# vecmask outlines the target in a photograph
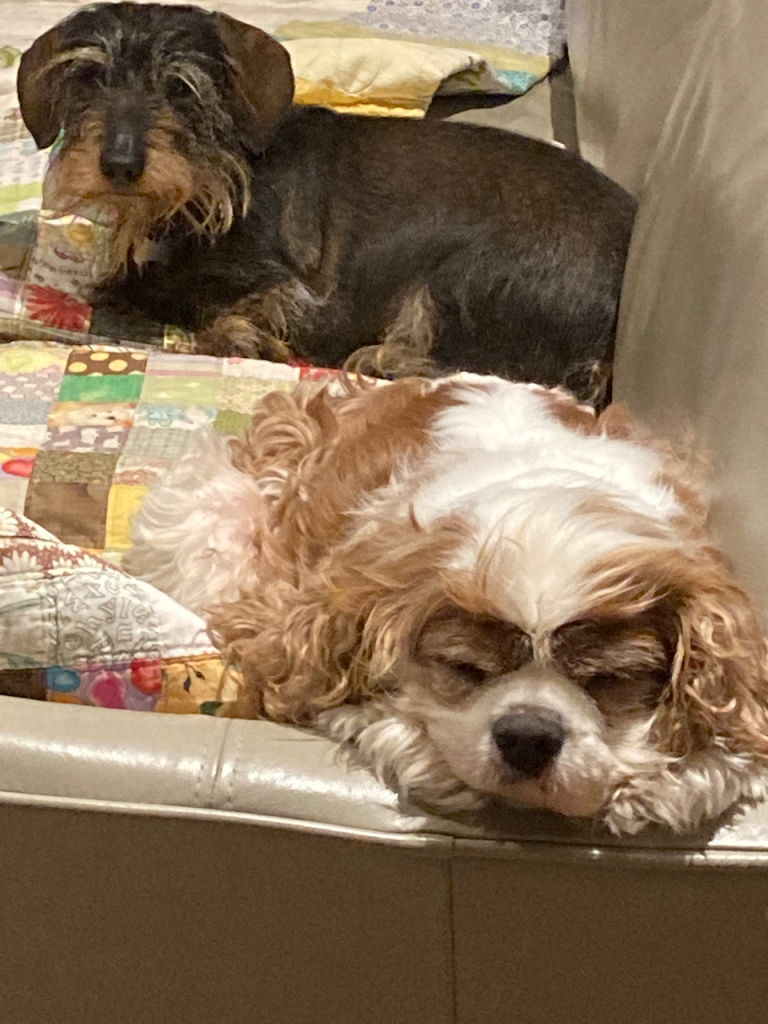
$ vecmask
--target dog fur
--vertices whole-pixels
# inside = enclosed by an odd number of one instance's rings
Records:
[[[581,397],[600,402],[607,393],[621,281],[635,208],[624,191],[577,156],[521,135],[463,124],[354,116],[292,104],[293,80],[287,51],[259,29],[196,7],[106,2],[81,9],[39,38],[22,57],[18,85],[22,116],[40,147],[61,139],[51,174],[51,202],[64,211],[108,210],[115,226],[114,263],[96,304],[124,312],[130,308],[197,333],[197,351],[283,359],[297,357],[328,366],[354,365],[386,375],[468,369],[569,387]]]
[[[246,683],[234,714],[304,724],[333,737],[400,793],[443,811],[466,810],[495,799],[547,808],[568,816],[601,818],[615,832],[634,833],[653,821],[683,831],[723,812],[737,800],[764,796],[768,764],[768,689],[766,647],[752,603],[729,573],[707,530],[702,486],[691,469],[667,447],[650,441],[616,406],[598,417],[563,393],[491,378],[463,376],[443,381],[404,380],[375,389],[351,385],[343,396],[306,382],[293,394],[273,393],[263,401],[245,438],[230,442],[203,431],[197,447],[151,492],[137,519],[127,567],[204,615],[223,649],[242,669]]]

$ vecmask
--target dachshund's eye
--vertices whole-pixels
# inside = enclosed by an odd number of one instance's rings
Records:
[[[105,76],[105,69],[103,65],[96,62],[88,61],[86,62],[79,62],[75,65],[74,74],[77,80],[83,84],[88,85],[97,85],[103,83]]]
[[[167,79],[165,90],[167,98],[171,100],[178,100],[187,98],[193,95],[193,91],[189,84],[183,79],[175,75]]]

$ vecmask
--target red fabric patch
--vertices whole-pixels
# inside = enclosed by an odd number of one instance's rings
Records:
[[[91,319],[92,311],[91,307],[70,295],[52,287],[28,284],[25,290],[25,301],[26,309],[30,317],[53,327],[71,331],[87,331]]]

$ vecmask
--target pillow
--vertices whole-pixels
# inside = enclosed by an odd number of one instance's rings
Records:
[[[295,100],[299,103],[327,106],[342,112],[386,116],[422,117],[436,92],[447,87],[454,91],[510,92],[511,83],[493,69],[484,58],[470,50],[374,36],[317,37],[310,34],[304,38],[282,40],[290,54],[296,82]],[[529,64],[532,70],[526,73],[520,66],[520,74],[530,74],[535,82],[547,69],[546,62],[520,59],[519,64]],[[517,83],[528,86],[528,78]]]
[[[109,227],[78,215],[61,215],[43,209],[0,215],[0,337],[31,340],[55,340],[79,343],[96,339],[117,341],[178,351],[190,351],[192,339],[182,330],[138,317],[117,316],[106,309],[95,312],[85,298],[93,284],[100,279],[108,257]]]

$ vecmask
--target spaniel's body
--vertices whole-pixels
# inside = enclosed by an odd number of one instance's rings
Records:
[[[705,507],[672,452],[645,442],[617,409],[598,419],[563,394],[492,378],[464,377],[437,382],[411,380],[334,397],[316,384],[266,398],[247,437],[231,446],[211,435],[149,497],[137,523],[131,569],[210,617],[215,634],[244,670],[247,688],[237,713],[309,724],[348,744],[390,785],[436,807],[453,810],[478,806],[492,796],[580,816],[602,815],[614,831],[636,831],[651,820],[687,829],[743,797],[761,796],[768,739],[765,645],[749,601],[725,569],[704,528]]]

